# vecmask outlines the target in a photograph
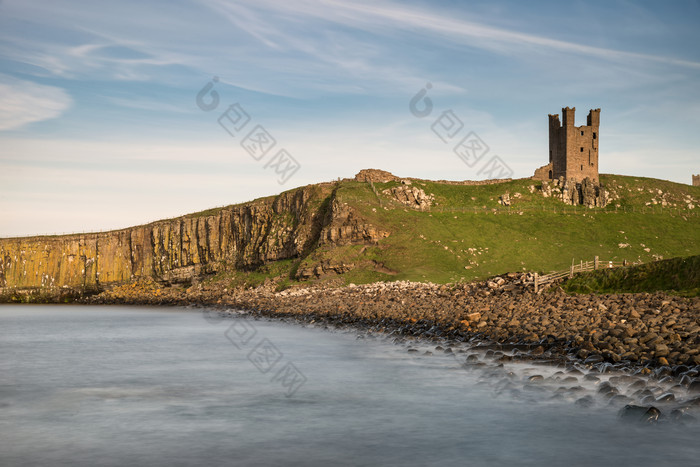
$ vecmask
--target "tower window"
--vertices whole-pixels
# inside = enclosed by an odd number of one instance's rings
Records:
[[[583,165],[581,165],[581,170],[583,170]]]
[[[581,133],[581,137],[582,136],[584,135],[584,131],[579,132]]]
[[[582,146],[580,149],[580,152],[583,152],[584,148]]]
[[[596,134],[597,133],[593,132],[592,136],[594,140],[597,138]]]

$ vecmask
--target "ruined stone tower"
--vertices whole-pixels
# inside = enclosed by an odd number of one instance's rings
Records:
[[[599,182],[598,160],[600,109],[591,109],[587,118],[587,125],[575,127],[575,108],[562,108],[563,126],[560,122],[558,114],[549,114],[549,164],[536,170],[533,178],[541,180],[550,180],[562,177],[580,182],[588,176],[595,184]]]
[[[700,174],[696,175],[693,174],[692,177],[692,185],[695,186],[700,186]]]

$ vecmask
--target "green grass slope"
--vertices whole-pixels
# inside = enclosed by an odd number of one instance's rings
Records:
[[[684,258],[675,258],[627,268],[595,271],[578,275],[566,281],[563,288],[569,292],[578,293],[611,293],[671,291],[678,295],[691,296],[700,296],[700,256],[695,256]]]
[[[307,267],[325,260],[378,265],[383,267],[359,267],[342,275],[342,283],[360,283],[381,280],[410,280],[442,283],[473,280],[513,271],[535,271],[544,273],[568,268],[572,261],[591,260],[597,255],[603,260],[650,262],[658,259],[700,254],[700,207],[690,209],[700,201],[700,188],[654,179],[603,174],[600,181],[616,198],[605,208],[568,207],[559,200],[543,197],[539,189],[541,182],[524,179],[499,184],[478,186],[453,185],[412,179],[412,185],[434,195],[436,204],[428,211],[417,211],[404,206],[381,192],[385,189],[396,186],[397,182],[375,184],[377,195],[367,182],[343,181],[336,190],[338,200],[349,205],[371,224],[392,233],[373,246],[320,247],[298,262]],[[510,193],[512,204],[509,208],[498,204],[499,195]],[[326,278],[337,283],[339,278]]]

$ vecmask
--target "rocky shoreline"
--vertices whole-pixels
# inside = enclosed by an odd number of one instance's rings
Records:
[[[279,292],[255,290],[226,293],[218,300],[215,288],[196,287],[183,292],[200,297],[192,305],[200,307],[205,318],[215,323],[230,316],[288,321],[316,327],[350,329],[361,338],[378,337],[388,339],[417,356],[448,354],[467,370],[479,376],[480,384],[490,387],[496,397],[501,395],[534,403],[543,400],[566,401],[587,409],[615,410],[623,421],[635,423],[667,423],[696,424],[700,410],[700,367],[698,363],[700,300],[669,296],[665,294],[567,295],[556,285],[544,293],[534,294],[527,274],[510,274],[480,283],[452,286],[407,282],[379,283],[334,289],[304,289]]]
[[[452,285],[404,282],[382,283],[336,288],[293,289],[277,292],[271,287],[229,290],[218,284],[199,284],[188,288],[162,287],[149,281],[115,287],[100,294],[79,299],[82,303],[105,304],[199,305],[246,310],[263,316],[290,317],[306,321],[322,321],[330,324],[358,326],[395,334],[430,339],[445,339],[457,342],[476,341],[509,346],[516,345],[528,350],[522,357],[563,361],[575,360],[590,366],[624,368],[644,374],[659,372],[678,375],[695,367],[700,371],[700,297],[686,298],[659,293],[647,294],[568,295],[556,285],[535,294],[526,274],[513,273],[482,282]]]
[[[504,366],[525,362],[548,365],[559,371],[546,377],[535,374],[520,382],[525,390],[541,390],[548,385],[559,391],[571,391],[577,404],[591,404],[590,396],[579,397],[580,385],[595,381],[597,392],[611,404],[624,405],[622,416],[657,422],[661,413],[655,406],[668,407],[676,418],[693,419],[687,412],[700,408],[700,297],[688,298],[659,293],[646,294],[569,295],[555,283],[535,294],[530,276],[525,273],[511,273],[482,282],[446,285],[400,281],[334,288],[310,288],[275,291],[273,283],[250,289],[229,289],[220,283],[202,283],[187,287],[165,287],[149,280],[116,286],[98,294],[80,297],[75,302],[89,304],[121,304],[201,307],[207,319],[220,319],[228,315],[243,315],[355,330],[362,335],[383,335],[406,347],[407,352],[452,353],[463,365],[505,377],[493,390],[521,391],[512,387],[512,373],[505,374]],[[568,381],[570,388],[560,385]]]

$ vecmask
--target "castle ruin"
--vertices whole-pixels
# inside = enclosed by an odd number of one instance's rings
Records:
[[[549,163],[535,171],[533,178],[539,180],[556,180],[562,177],[566,180],[572,180],[580,183],[587,177],[597,185],[599,181],[599,174],[598,161],[600,109],[590,109],[587,119],[587,125],[575,127],[575,108],[562,108],[563,126],[560,122],[558,114],[549,114]]]
[[[700,186],[700,174],[697,175],[693,174],[692,177],[692,185],[695,186]]]

